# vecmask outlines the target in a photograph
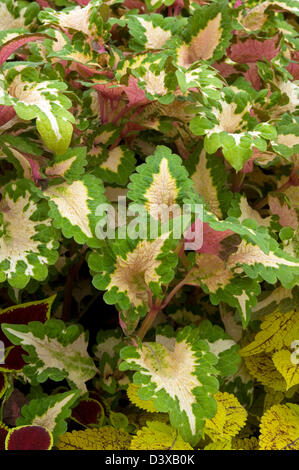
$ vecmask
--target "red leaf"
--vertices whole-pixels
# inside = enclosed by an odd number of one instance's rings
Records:
[[[28,425],[14,428],[10,430],[6,438],[5,445],[6,450],[48,450],[52,448],[53,442],[53,438],[51,432],[42,426]]]
[[[146,98],[144,90],[141,89],[138,85],[138,79],[134,77],[130,76],[129,79],[128,86],[123,86],[123,89],[129,101],[128,105],[132,106],[139,105],[143,105],[149,103],[149,100]]]
[[[5,337],[5,341],[3,340],[4,344],[8,349],[10,347],[9,351],[5,359],[5,363],[0,365],[0,370],[4,371],[19,371],[24,367],[25,363],[25,362],[22,357],[23,354],[28,354],[20,347],[22,346],[12,346],[11,348],[11,344],[9,340]],[[0,334],[4,336],[2,332],[2,330],[0,330]]]
[[[14,117],[16,114],[14,109],[13,106],[9,106],[1,105],[0,108],[0,126],[2,126]]]
[[[8,428],[2,423],[0,421],[0,450],[5,450],[5,440],[7,436],[8,432]]]
[[[40,166],[38,162],[29,157],[24,154],[23,153],[24,159],[25,157],[30,166],[32,174],[33,179],[35,183],[40,179],[42,178],[42,176],[40,170]]]
[[[39,5],[43,8],[50,8],[50,4],[45,0],[36,0]]]
[[[104,411],[102,406],[97,400],[93,399],[82,400],[72,411],[72,415],[71,416],[73,420],[84,426],[97,425],[101,424],[104,418]]]
[[[275,45],[276,41],[275,39],[269,39],[261,41],[254,39],[247,39],[245,42],[240,40],[229,48],[229,56],[233,61],[244,64],[248,64],[249,62],[256,63],[257,60],[262,60],[265,58],[270,61],[274,57],[279,53],[279,47]]]
[[[48,37],[44,34],[38,33],[34,34],[28,34],[20,36],[16,38],[14,38],[3,45],[0,52],[0,66],[7,60],[10,55],[14,53],[17,49],[30,42],[34,42],[38,40],[42,40]]]
[[[229,236],[233,234],[233,232],[229,230],[222,231],[217,231],[211,228],[207,223],[203,223],[203,243],[200,249],[195,251],[202,253],[207,253],[211,254],[218,255],[221,250],[221,241]],[[194,231],[195,223],[191,227],[191,232]],[[185,239],[189,242],[192,242],[192,239]]]

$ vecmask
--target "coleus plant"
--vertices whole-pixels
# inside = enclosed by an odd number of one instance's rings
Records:
[[[299,9],[297,0],[268,1],[92,0],[56,0],[42,1],[0,0],[0,401],[0,450],[86,449],[233,450],[299,450],[299,290],[299,190]]]

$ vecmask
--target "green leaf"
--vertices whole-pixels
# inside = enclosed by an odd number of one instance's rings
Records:
[[[99,209],[99,216],[97,210],[106,204],[106,199],[104,195],[104,188],[101,180],[93,175],[86,174],[79,180],[73,181],[71,184],[65,183],[51,185],[43,192],[44,196],[48,199],[50,208],[49,215],[53,218],[55,227],[61,228],[63,233],[66,238],[74,237],[75,241],[80,244],[86,243],[92,247],[96,247],[100,245],[100,240],[97,240],[96,233],[96,226],[105,213]]]
[[[129,177],[135,170],[135,165],[136,161],[134,157],[134,153],[125,146],[121,145],[113,148],[112,150],[101,150],[100,155],[97,159],[97,165],[93,173],[95,175],[99,177],[104,181],[117,184],[123,186],[127,184]]]
[[[96,368],[93,361],[89,356],[87,352],[88,338],[81,325],[73,325],[66,327],[62,320],[50,319],[44,323],[38,322],[31,322],[26,325],[2,324],[2,330],[14,345],[20,345],[29,355],[24,357],[28,365],[23,367],[23,372],[29,379],[33,386],[44,382],[49,378],[55,381],[62,381],[65,377],[70,385],[79,389],[81,393],[85,393],[86,389],[85,382],[92,378],[96,373]]]
[[[55,155],[50,165],[48,165],[45,171],[46,175],[51,178],[60,177],[64,178],[66,182],[70,184],[72,181],[80,179],[80,178],[84,172],[84,168],[87,164],[86,155],[86,147],[70,148],[63,155]]]
[[[53,80],[42,80],[38,81],[39,77],[35,73],[36,71],[30,67],[25,67],[21,72],[17,72],[12,81],[8,83],[3,76],[0,82],[0,86],[2,89],[2,95],[0,99],[0,104],[12,105],[20,118],[26,120],[31,120],[36,118],[36,127],[47,147],[58,154],[64,153],[67,149],[71,140],[73,130],[74,116],[67,111],[73,103],[61,93],[66,90],[67,86],[64,82]]]
[[[129,369],[137,371],[134,375],[134,382],[141,386],[138,393],[141,399],[153,399],[155,408],[159,411],[169,413],[171,425],[179,431],[183,439],[194,445],[199,441],[205,418],[213,418],[216,411],[215,401],[212,395],[217,391],[218,383],[215,377],[218,370],[214,367],[217,361],[216,357],[210,352],[207,342],[200,338],[199,329],[188,326],[176,334],[169,327],[157,330],[156,342],[145,342],[138,347],[129,347],[122,349],[121,356],[124,361],[120,367],[124,370]]]
[[[1,211],[0,218],[0,268],[3,280],[7,279],[10,285],[14,287],[21,288],[25,287],[31,277],[39,281],[45,280],[48,274],[48,265],[54,264],[58,258],[58,254],[57,250],[58,246],[58,233],[52,226],[52,222],[48,215],[48,207],[47,202],[40,199],[36,192],[35,187],[30,181],[23,179],[13,183],[9,183],[2,189],[2,199],[0,202]]]
[[[52,432],[55,445],[60,435],[66,432],[67,428],[67,424],[65,420],[71,416],[71,408],[75,403],[79,397],[79,390],[72,390],[67,392],[31,400],[28,404],[24,405],[21,410],[21,416],[17,418],[16,422],[17,426],[30,425],[37,425],[45,427]]]
[[[188,24],[183,34],[184,39],[179,40],[176,48],[177,60],[178,64],[188,69],[193,63],[202,59],[207,61],[212,62],[221,58],[229,44],[230,36],[231,38],[230,25],[231,21],[226,2],[221,1],[214,4],[202,7],[193,14],[189,19]]]

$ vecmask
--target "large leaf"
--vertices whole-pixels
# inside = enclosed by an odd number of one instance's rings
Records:
[[[44,427],[40,426],[32,425],[27,426],[21,426],[11,429],[7,435],[5,445],[7,450],[50,450],[53,444],[53,440],[52,433]]]
[[[268,353],[273,351],[282,349],[284,347],[290,347],[293,341],[298,339],[299,335],[299,314],[296,309],[286,313],[276,311],[266,316],[260,327],[262,329],[256,335],[255,339],[241,350],[241,354],[243,357],[255,355],[263,352]]]
[[[102,256],[98,253],[92,253],[88,259],[89,267],[95,274],[93,281],[94,286],[101,290],[107,290],[104,296],[104,300],[109,304],[115,304],[124,310],[134,309],[141,314],[145,314],[148,308],[148,290],[150,289],[157,295],[162,295],[162,284],[166,285],[173,279],[174,273],[173,269],[176,265],[177,261],[177,256],[169,253],[174,249],[173,240],[169,240],[170,233],[168,232],[153,240],[129,240],[131,239],[116,241],[112,246],[112,250],[108,248],[102,251]]]
[[[212,418],[216,410],[215,401],[212,396],[217,390],[218,384],[216,377],[217,371],[214,366],[217,361],[216,357],[209,351],[209,347],[206,341],[200,339],[199,329],[187,326],[175,336],[172,330],[168,328],[157,332],[156,342],[145,342],[138,347],[128,346],[121,351],[121,356],[125,362],[119,367],[125,370],[130,369],[138,371],[134,375],[134,383],[141,385],[138,393],[141,399],[153,399],[154,405],[157,410],[163,412],[169,412],[171,424],[178,429],[183,438],[192,444],[199,440],[205,418]]]

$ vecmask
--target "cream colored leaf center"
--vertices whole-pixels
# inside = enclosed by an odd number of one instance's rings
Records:
[[[171,207],[176,201],[178,191],[175,178],[173,178],[170,172],[167,159],[163,158],[161,161],[159,171],[158,173],[154,174],[152,183],[145,193],[144,197],[147,201],[145,205],[147,210],[154,218],[159,219],[163,222],[168,215],[164,213],[164,210]]]
[[[75,181],[70,185],[66,183],[51,187],[44,192],[57,206],[61,216],[67,218],[73,226],[78,226],[86,236],[91,237],[93,236],[89,225],[89,218],[90,210],[88,206],[88,192],[87,188],[82,181]]]
[[[159,282],[159,276],[155,270],[160,266],[161,261],[156,259],[160,253],[164,243],[169,234],[167,233],[151,242],[146,240],[140,241],[134,251],[127,254],[127,258],[124,259],[119,256],[117,258],[115,271],[113,273],[109,284],[107,288],[109,291],[112,287],[116,286],[120,292],[126,292],[132,304],[136,307],[147,301],[147,293],[146,289],[150,282]]]
[[[185,44],[179,49],[178,54],[178,61],[179,65],[188,66],[197,61],[201,59],[207,60],[211,59],[218,44],[222,34],[221,20],[223,16],[219,12],[218,15],[207,23],[206,27],[197,34],[197,36],[192,39],[190,44],[187,45]]]

